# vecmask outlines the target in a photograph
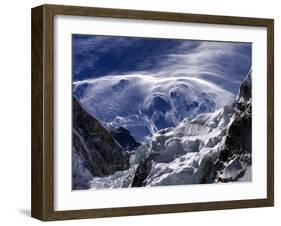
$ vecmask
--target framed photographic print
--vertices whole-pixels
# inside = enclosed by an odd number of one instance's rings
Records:
[[[98,8],[52,5],[43,5],[32,9],[32,216],[42,220],[55,220],[89,218],[225,209],[273,206],[274,200],[274,21],[270,19],[236,17]]]

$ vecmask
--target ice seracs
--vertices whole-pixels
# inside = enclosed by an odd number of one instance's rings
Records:
[[[149,139],[147,147],[148,156],[150,156],[151,168],[146,178],[142,181],[142,186],[170,185],[183,184],[192,184],[203,183],[212,181],[214,175],[206,176],[205,170],[208,170],[208,166],[209,162],[214,162],[218,157],[225,140],[227,127],[232,123],[233,111],[228,107],[223,107],[215,112],[198,115],[195,119],[191,120],[187,118],[181,122],[178,126],[172,129],[161,130],[156,133]]]

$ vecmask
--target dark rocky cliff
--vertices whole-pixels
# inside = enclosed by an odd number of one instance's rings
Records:
[[[243,176],[251,165],[252,153],[252,89],[252,85],[251,80],[252,72],[250,71],[245,80],[241,83],[239,93],[236,100],[233,104],[234,114],[234,119],[228,130],[224,146],[220,154],[217,167],[219,172],[216,176],[219,181],[225,182],[229,181],[236,180]],[[223,166],[233,162],[235,161],[236,166],[241,168],[241,173],[236,175],[236,178],[227,178],[222,174],[225,170]]]
[[[111,134],[116,140],[125,150],[130,151],[134,150],[137,147],[141,145],[141,144],[137,142],[134,138],[134,137],[131,136],[130,132],[126,129],[122,127],[118,127],[120,128],[110,128],[110,132]]]
[[[230,155],[235,154],[251,153],[252,129],[252,112],[251,89],[251,72],[240,86],[239,94],[236,101],[234,102],[233,107],[235,114],[233,122],[229,128],[225,144],[225,149],[221,157],[224,159]]]
[[[78,158],[81,166],[81,164],[94,176],[102,176],[112,174],[117,171],[129,169],[129,154],[121,147],[107,130],[94,118],[83,109],[74,96],[73,98],[73,136],[72,140],[73,144],[73,155],[74,161]]]

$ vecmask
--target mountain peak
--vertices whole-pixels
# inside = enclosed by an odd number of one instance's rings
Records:
[[[236,100],[239,104],[239,102],[249,101],[251,99],[252,93],[252,70],[250,69],[246,77],[243,82],[242,82],[240,86],[239,93]]]

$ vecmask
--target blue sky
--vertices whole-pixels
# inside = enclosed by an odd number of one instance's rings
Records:
[[[79,81],[87,79],[98,78],[103,76],[112,75],[146,74],[158,76],[172,76],[197,77],[213,83],[236,95],[241,82],[244,78],[251,67],[252,47],[250,43],[218,42],[171,39],[147,38],[124,37],[106,36],[84,35],[74,34],[72,37],[73,59],[73,81]]]

